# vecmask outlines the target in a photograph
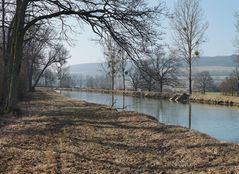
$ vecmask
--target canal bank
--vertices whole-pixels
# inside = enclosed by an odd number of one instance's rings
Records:
[[[224,143],[219,141],[204,134],[185,128],[177,126],[168,126],[160,123],[146,115],[134,112],[119,112],[106,106],[88,103],[71,99],[51,91],[39,91],[29,94],[27,99],[19,104],[22,109],[22,116],[10,116],[1,117],[0,132],[0,173],[106,173],[215,173],[235,173],[239,172],[239,146],[234,144]]]
[[[126,91],[120,90],[114,90],[98,89],[90,89],[72,88],[61,88],[61,90],[66,91],[73,91],[90,92],[97,93],[110,94],[112,93],[116,95],[122,95],[136,97],[142,97],[156,99],[165,99],[177,102],[187,102],[190,96],[185,93],[179,94],[180,93],[164,92],[164,93],[149,91],[134,91],[124,90]]]
[[[194,94],[190,95],[190,96],[184,93],[178,93],[168,92],[162,93],[158,92],[140,91],[130,91],[114,90],[113,93],[116,95],[123,95],[123,93],[127,96],[137,97],[141,97],[157,99],[164,99],[171,100],[177,102],[189,102],[207,104],[219,105],[230,106],[239,106],[239,97],[235,96],[214,95],[201,95],[197,94],[197,95]],[[69,91],[74,91],[91,92],[107,94],[111,94],[112,90],[98,89],[90,89],[72,88],[63,88],[60,90]]]
[[[217,95],[191,95],[189,99],[190,102],[193,102],[207,104],[221,105],[230,106],[237,106],[238,108],[239,104],[239,97],[235,96],[231,96]]]

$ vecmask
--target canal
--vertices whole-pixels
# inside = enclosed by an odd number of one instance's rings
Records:
[[[233,107],[211,105],[191,103],[192,104],[184,104],[172,102],[165,100],[133,97],[129,96],[125,96],[125,110],[139,112],[147,114],[152,116],[158,119],[162,123],[170,125],[178,125],[196,130],[209,135],[223,141],[235,143],[239,143],[239,108]],[[107,105],[111,105],[111,94],[107,94],[87,92],[82,92],[62,91],[62,94],[68,97],[80,100],[84,100],[88,102],[102,104]],[[115,95],[114,102],[115,100],[115,108],[122,108],[123,102],[123,97],[121,96]]]

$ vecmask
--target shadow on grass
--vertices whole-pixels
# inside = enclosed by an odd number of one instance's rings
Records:
[[[16,149],[21,153],[26,153],[30,151],[38,151],[43,153],[49,151],[54,152],[56,160],[55,159],[56,166],[55,173],[62,173],[63,167],[62,163],[67,162],[67,166],[71,165],[75,168],[96,169],[94,170],[105,168],[118,171],[127,171],[129,173],[141,173],[145,172],[152,173],[168,172],[170,173],[179,172],[183,173],[188,172],[196,173],[200,171],[211,170],[222,168],[231,168],[239,166],[237,158],[231,161],[223,161],[223,155],[227,155],[226,152],[233,154],[233,150],[227,148],[231,145],[217,142],[204,135],[200,135],[201,141],[195,141],[185,142],[190,138],[189,129],[178,128],[175,126],[167,126],[155,123],[157,122],[149,117],[146,120],[141,118],[132,120],[126,118],[141,115],[132,113],[121,113],[101,106],[84,103],[80,104],[74,101],[67,101],[63,107],[65,101],[59,101],[59,105],[55,104],[53,109],[42,110],[39,104],[39,109],[31,112],[38,115],[34,117],[29,116],[19,120],[10,119],[5,125],[9,126],[6,130],[2,129],[0,136],[0,140],[9,137],[9,142],[0,144],[0,151],[3,153],[0,156],[0,163],[4,161],[5,165],[0,170],[6,173],[7,167],[12,162],[27,159],[21,158],[6,158],[15,153]],[[39,92],[32,95],[32,97],[29,101],[37,101],[40,99],[44,101],[53,100],[58,103],[54,96],[48,95]],[[190,159],[184,157],[184,150],[192,152]],[[204,160],[196,161],[197,155],[203,155]],[[29,105],[29,107],[37,107],[37,102]],[[208,149],[213,149],[219,153],[214,155],[213,151],[208,151]],[[149,138],[154,135],[158,135],[159,139]],[[65,154],[72,157],[68,159],[64,159]],[[110,151],[113,152],[113,157],[106,153]],[[140,132],[139,134],[132,136],[133,132]],[[132,160],[126,161],[127,156]],[[103,135],[105,130],[107,130],[107,134]],[[17,121],[19,121],[18,127],[16,127]],[[43,156],[37,156],[40,160]],[[140,137],[142,132],[144,136]],[[47,102],[43,104],[47,106]]]

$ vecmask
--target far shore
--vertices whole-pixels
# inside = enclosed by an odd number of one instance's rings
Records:
[[[235,96],[215,95],[209,95],[193,94],[188,98],[188,102],[198,103],[207,104],[219,105],[230,106],[235,106],[239,107],[239,97]],[[158,92],[144,91],[133,91],[125,90],[127,91],[119,90],[114,90],[113,93],[117,95],[121,95],[125,94],[126,96],[141,97],[151,98],[158,99],[165,99],[169,100],[170,99],[176,95],[182,95],[182,93],[166,92],[162,93]],[[96,89],[76,88],[61,88],[61,90],[68,91],[76,91],[89,92],[104,93],[111,94],[112,92],[112,90],[102,89]]]

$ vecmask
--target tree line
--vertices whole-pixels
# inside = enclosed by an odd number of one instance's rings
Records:
[[[68,59],[68,54],[61,44],[62,40],[68,38],[68,31],[72,31],[73,26],[71,21],[75,21],[75,23],[84,23],[91,26],[93,32],[99,36],[99,40],[102,40],[108,36],[112,37],[114,41],[130,54],[140,51],[137,46],[140,43],[149,43],[157,34],[156,26],[158,25],[159,17],[163,14],[164,8],[161,2],[151,6],[143,1],[133,0],[126,1],[114,0],[79,1],[75,0],[68,1],[48,0],[41,1],[37,0],[2,0],[0,5],[1,9],[1,80],[2,84],[0,97],[1,113],[11,112],[15,109],[19,94],[22,90],[20,87],[22,82],[27,78],[30,87],[32,82],[30,77],[34,70],[37,61],[37,66],[41,66],[43,71],[47,69],[45,67],[52,63],[52,60],[58,59],[59,72],[65,61],[61,58]],[[35,55],[29,55],[33,50],[37,52],[40,50],[41,54]],[[54,33],[52,33],[53,28],[50,26],[57,26]],[[55,38],[59,41],[56,45]],[[23,88],[30,90],[28,86]],[[42,76],[42,71],[38,73]],[[26,50],[28,46],[30,51]],[[30,42],[35,43],[30,45]],[[45,38],[47,40],[42,42]]]
[[[190,95],[192,92],[192,84],[193,80],[197,82],[196,86],[204,93],[212,81],[208,72],[202,72],[197,78],[193,79],[192,70],[192,66],[195,60],[201,56],[200,47],[206,41],[205,35],[208,25],[204,19],[204,15],[201,7],[200,0],[178,0],[175,6],[172,15],[168,12],[163,1],[158,1],[153,5],[144,0],[131,0],[127,1],[115,0],[109,0],[83,1],[73,0],[69,1],[65,0],[46,0],[42,1],[36,0],[2,0],[0,3],[0,34],[1,38],[0,47],[1,54],[0,59],[0,107],[1,113],[13,112],[20,95],[28,91],[33,91],[37,84],[41,83],[45,76],[45,84],[50,83],[49,77],[53,75],[58,78],[60,86],[64,86],[64,80],[73,81],[72,76],[67,73],[66,63],[70,56],[63,43],[64,41],[72,42],[68,33],[80,28],[74,28],[76,23],[89,25],[94,33],[98,35],[98,40],[103,46],[107,64],[106,71],[111,81],[111,89],[114,90],[114,80],[118,71],[122,79],[123,88],[125,88],[126,75],[131,79],[132,85],[135,89],[140,88],[150,90],[157,90],[161,92],[167,87],[174,87],[178,85],[183,85],[180,76],[179,66],[182,61],[187,64],[188,90]],[[171,22],[170,25],[173,30],[174,45],[162,44],[162,29],[161,22],[162,16],[169,18]],[[130,70],[125,69],[128,60],[132,61],[135,67]],[[222,84],[222,89],[226,86]],[[230,78],[224,80],[230,81]]]

